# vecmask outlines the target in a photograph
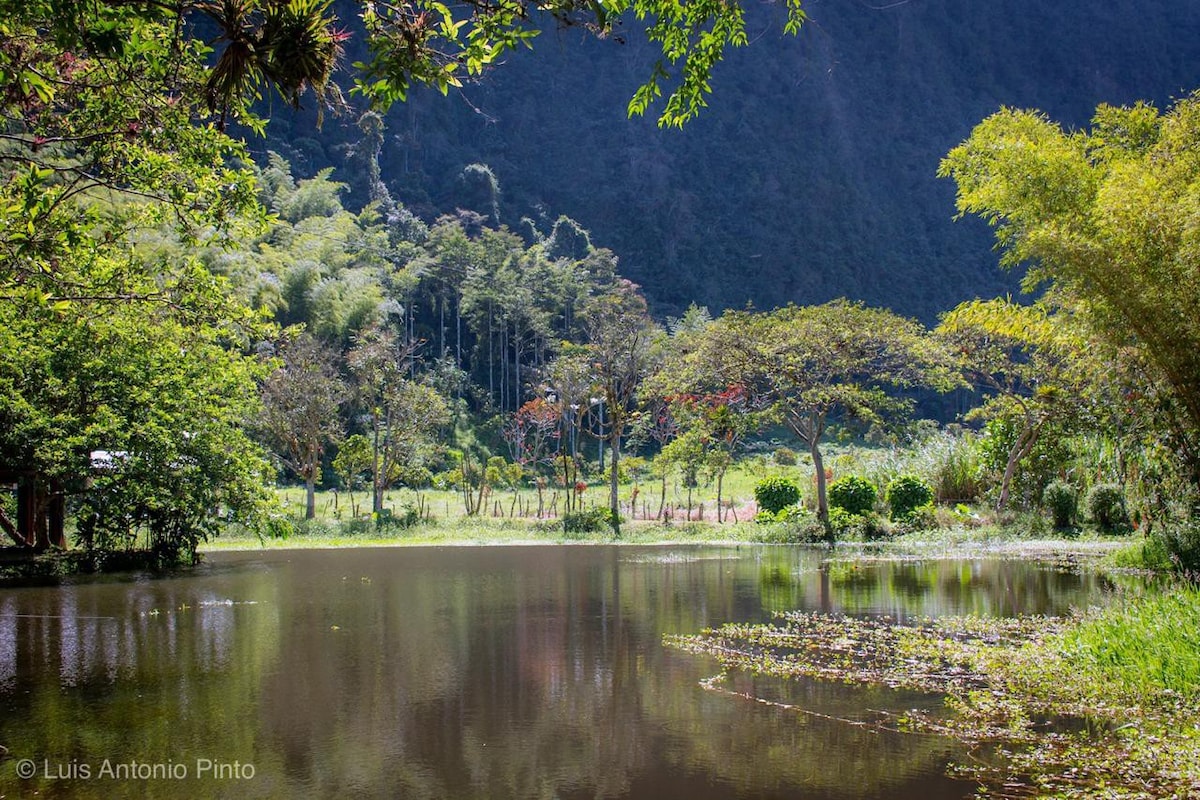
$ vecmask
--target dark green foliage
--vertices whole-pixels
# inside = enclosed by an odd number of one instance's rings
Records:
[[[397,470],[395,483],[413,489],[422,489],[430,487],[434,481],[433,473],[426,466],[405,466]]]
[[[1088,491],[1084,502],[1087,518],[1102,530],[1108,532],[1114,532],[1128,528],[1128,521],[1123,490],[1119,485],[1103,483],[1094,486]]]
[[[416,92],[390,112],[381,170],[394,195],[429,219],[461,203],[455,175],[469,162],[489,164],[504,187],[504,220],[516,230],[522,215],[538,219],[546,230],[560,212],[568,214],[623,256],[631,278],[644,286],[657,312],[681,312],[693,299],[717,311],[753,300],[756,307],[850,296],[929,320],[965,297],[990,296],[1015,288],[996,268],[985,225],[951,221],[952,187],[934,177],[932,165],[980,119],[1003,104],[1042,108],[1076,126],[1086,123],[1099,100],[1123,104],[1144,97],[1161,102],[1195,83],[1200,8],[1191,3],[1088,4],[1075,0],[1049,4],[1015,0],[1003,5],[905,3],[882,11],[857,3],[808,3],[813,23],[794,41],[760,42],[735,54],[713,74],[711,106],[680,135],[665,135],[647,120],[626,119],[626,103],[641,74],[632,64],[653,64],[655,49],[631,34],[623,45],[564,35],[562,47],[545,40],[462,91],[471,103],[449,102],[435,91]],[[296,164],[311,125],[277,109],[268,128],[269,147],[296,149]],[[312,166],[342,166],[343,141],[358,139],[356,127],[329,119],[320,135],[327,158]],[[778,8],[749,4],[747,24],[765,31]],[[357,26],[360,4],[343,1],[334,9],[342,25]],[[366,58],[357,35],[347,43],[347,63]],[[681,199],[669,214],[660,201],[665,195]],[[805,269],[795,270],[798,243],[803,243]],[[844,256],[847,241],[855,242],[855,259]],[[1156,42],[1152,59],[1146,56],[1145,42]]]
[[[759,508],[764,511],[776,514],[787,507],[796,504],[800,498],[800,491],[798,486],[790,479],[779,477],[768,477],[758,483],[754,489],[755,500]]]
[[[603,532],[606,528],[612,531],[612,515],[610,509],[603,507],[597,507],[589,509],[563,514],[562,521],[563,529],[565,534],[586,534]]]
[[[854,515],[863,515],[873,511],[877,498],[878,493],[876,487],[865,479],[857,476],[847,476],[830,483],[828,490],[828,496],[831,507],[836,507]]]
[[[421,520],[420,510],[412,502],[406,502],[397,511],[386,507],[373,515],[376,528],[381,531],[391,529],[407,529],[417,525]]]
[[[1047,486],[1043,493],[1043,506],[1050,510],[1054,526],[1060,529],[1070,528],[1076,519],[1078,501],[1075,487],[1064,481],[1054,481]]]
[[[934,492],[932,488],[918,477],[910,474],[898,476],[889,483],[885,491],[885,500],[890,510],[890,518],[897,521],[909,519],[918,509],[930,505],[934,500]]]

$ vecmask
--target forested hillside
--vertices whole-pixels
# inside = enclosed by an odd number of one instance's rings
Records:
[[[934,177],[938,162],[980,119],[1004,105],[1039,109],[1068,124],[1085,125],[1096,105],[1148,99],[1162,106],[1196,87],[1200,48],[1200,5],[1165,0],[1112,2],[1010,0],[988,3],[930,0],[890,3],[813,0],[805,5],[810,20],[797,39],[782,35],[779,8],[763,9],[749,26],[760,34],[753,46],[731,52],[714,76],[712,107],[683,130],[658,130],[652,118],[627,120],[625,104],[652,67],[653,50],[639,39],[596,41],[578,29],[552,33],[459,93],[418,92],[389,112],[380,166],[393,195],[428,220],[459,206],[492,213],[486,174],[463,169],[477,163],[489,166],[499,186],[500,219],[520,231],[522,216],[538,219],[544,232],[559,214],[571,215],[621,258],[621,272],[644,286],[657,315],[676,313],[692,301],[718,308],[819,302],[843,295],[931,320],[961,300],[1005,292],[1014,285],[996,269],[989,233],[978,220],[953,221],[953,186]],[[266,141],[253,146],[281,151],[301,176],[330,165],[352,189],[345,205],[354,209],[365,200],[367,180],[348,146],[360,138],[354,115],[328,120],[320,132],[275,103]],[[355,3],[338,3],[340,20],[353,28]]]

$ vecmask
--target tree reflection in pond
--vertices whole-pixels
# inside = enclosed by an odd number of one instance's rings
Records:
[[[661,637],[734,621],[765,621],[776,611],[797,609],[891,615],[1056,613],[1097,600],[1106,586],[1095,576],[1066,574],[1016,561],[822,563],[825,551],[788,548],[507,547],[312,551],[217,555],[195,575],[6,590],[0,601],[0,740],[13,756],[0,764],[0,792],[68,797],[258,797],[331,796],[427,798],[777,798],[964,797],[972,788],[942,775],[954,747],[940,738],[898,735],[824,718],[865,719],[876,709],[902,710],[929,699],[811,681],[784,686],[735,675],[732,688],[798,705],[811,715],[703,690],[698,683],[718,670],[713,660],[663,649]],[[187,781],[17,780],[13,757],[53,763],[119,761],[186,763],[192,772]],[[252,781],[196,779],[197,758],[254,764]]]

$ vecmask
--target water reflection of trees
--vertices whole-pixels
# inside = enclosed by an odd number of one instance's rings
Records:
[[[949,751],[942,740],[895,736],[705,691],[697,683],[716,669],[709,660],[662,649],[664,633],[691,633],[729,621],[762,621],[774,610],[804,609],[889,614],[1002,613],[1027,605],[1034,612],[1063,611],[1101,589],[1094,579],[990,561],[862,565],[855,575],[821,563],[821,552],[777,547],[746,551],[523,548],[294,553],[268,568],[242,567],[174,580],[15,591],[0,601],[0,686],[8,712],[0,723],[0,741],[18,752],[97,759],[115,754],[142,759],[199,756],[254,760],[259,775],[252,787],[207,786],[204,795],[296,796],[373,795],[413,798],[615,798],[678,795],[683,785],[697,798],[757,796],[867,797],[921,790],[926,797],[962,791],[939,776]],[[904,708],[894,696],[827,684],[799,684],[779,691],[782,700],[831,717],[854,717],[864,706]],[[66,795],[142,796],[144,786],[80,785]],[[210,605],[225,599],[257,601],[257,605]]]
[[[0,695],[6,711],[0,719],[0,740],[15,758],[33,758],[40,765],[137,761],[150,763],[247,760],[257,752],[253,728],[229,723],[239,716],[254,719],[260,676],[272,667],[278,630],[278,607],[271,601],[273,582],[265,572],[252,578],[215,575],[123,583],[101,583],[8,591],[0,602],[0,639],[6,643],[0,666]],[[21,784],[24,791],[55,797],[171,796],[169,783],[124,785],[108,781],[65,781],[40,779]],[[219,786],[202,780],[191,787],[202,795],[221,796]],[[0,792],[14,778],[11,766],[0,773]]]

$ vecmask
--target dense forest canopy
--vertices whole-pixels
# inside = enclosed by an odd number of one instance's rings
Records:
[[[290,528],[267,487],[272,468],[306,486],[309,519],[318,483],[370,489],[373,518],[388,520],[387,490],[436,484],[460,493],[467,516],[480,515],[493,488],[537,487],[539,519],[562,491],[565,512],[587,513],[575,501],[603,471],[609,499],[602,518],[619,534],[623,451],[643,451],[658,476],[708,474],[716,483],[720,523],[724,472],[772,424],[787,429],[810,451],[817,523],[829,539],[847,525],[846,491],[869,513],[876,490],[863,480],[827,482],[822,446],[833,427],[886,441],[885,426],[910,424],[916,391],[974,390],[984,436],[956,439],[994,486],[993,506],[1040,504],[1054,479],[1128,484],[1140,521],[1191,518],[1200,481],[1194,318],[1197,95],[1168,107],[1099,105],[1087,133],[1069,132],[1033,111],[994,113],[941,162],[940,174],[957,182],[959,210],[994,225],[1006,266],[1029,266],[1024,288],[1042,292],[1032,307],[1002,301],[955,304],[956,275],[970,294],[991,293],[962,263],[939,273],[958,250],[932,230],[884,212],[939,193],[900,167],[906,141],[942,141],[927,118],[895,112],[886,159],[857,150],[851,109],[877,109],[872,92],[840,96],[838,59],[805,61],[840,113],[789,119],[784,155],[757,139],[788,111],[789,56],[766,58],[755,81],[728,85],[738,144],[711,145],[725,118],[703,117],[676,137],[596,114],[587,137],[556,126],[578,116],[539,107],[522,142],[547,143],[544,162],[515,170],[546,179],[569,209],[577,198],[616,203],[664,247],[648,262],[612,251],[590,223],[505,188],[507,166],[474,159],[431,176],[423,138],[395,139],[426,113],[419,98],[390,118],[383,113],[421,84],[469,99],[465,82],[534,37],[538,21],[616,39],[618,11],[646,46],[591,41],[549,78],[586,114],[573,74],[603,85],[607,67],[588,61],[593,45],[625,52],[635,83],[625,112],[642,113],[662,94],[661,128],[682,124],[703,107],[721,55],[767,30],[794,33],[803,15],[794,3],[747,21],[737,4],[468,5],[454,11],[434,2],[362,12],[369,39],[340,28],[328,1],[27,5],[0,21],[0,86],[7,119],[0,137],[0,471],[19,497],[0,496],[0,527],[23,548],[63,546],[68,515],[78,541],[95,550],[145,548],[166,562],[191,558],[200,539],[233,524],[264,533]],[[346,129],[277,124],[255,160],[242,137],[263,132],[275,102],[294,107],[309,99],[344,115]],[[987,38],[970,27],[992,18],[941,10],[941,39],[899,37],[898,51],[931,55],[928,45],[967,30],[975,49],[953,62],[971,64]],[[473,144],[457,144],[454,100],[433,115],[440,145],[457,160],[484,143],[507,148],[493,119]],[[375,107],[355,109],[335,83],[341,58],[357,58],[355,92]],[[585,150],[604,163],[596,176],[556,170],[554,151],[585,165]],[[815,186],[807,213],[789,212],[784,197]],[[672,162],[708,182],[682,192]],[[946,95],[957,126],[976,100]],[[752,168],[738,156],[771,151],[771,163]],[[886,241],[887,256],[861,257],[870,242]],[[724,310],[757,299],[776,310]],[[806,119],[822,146],[804,150]],[[599,445],[594,466],[582,446],[587,436]],[[729,239],[721,221],[751,226]],[[914,316],[944,315],[933,332]],[[1052,27],[1065,19],[1051,12],[1034,20]],[[1161,309],[1172,325],[1148,324]],[[877,67],[881,50],[858,60]]]
[[[1086,125],[1098,103],[1126,104],[1148,99],[1162,107],[1194,88],[1200,55],[1200,6],[1179,2],[1046,3],[1018,0],[981,4],[920,0],[887,4],[818,0],[803,5],[809,19],[798,38],[782,36],[778,8],[754,6],[746,15],[752,46],[730,52],[713,74],[710,107],[681,130],[661,130],[648,118],[627,118],[626,104],[657,56],[626,22],[620,41],[594,39],[579,29],[547,29],[532,51],[514,51],[503,66],[444,98],[436,92],[415,92],[388,114],[380,167],[392,194],[427,220],[458,207],[489,213],[479,176],[463,172],[471,164],[486,164],[497,179],[501,219],[519,231],[521,217],[569,215],[621,258],[624,273],[644,287],[656,315],[679,314],[693,301],[714,308],[820,303],[843,295],[935,323],[937,314],[963,300],[1017,290],[997,269],[987,228],[973,220],[953,221],[953,186],[935,177],[938,162],[981,119],[1001,107],[1038,108],[1072,128]],[[347,207],[364,202],[368,194],[350,147],[360,138],[355,118],[327,118],[322,132],[275,101],[267,139],[251,147],[281,151],[301,177],[331,165],[350,187]],[[342,20],[352,20],[352,2],[335,4]]]

